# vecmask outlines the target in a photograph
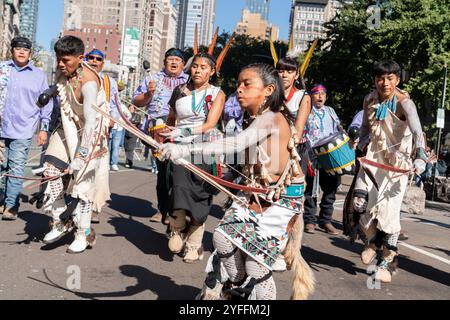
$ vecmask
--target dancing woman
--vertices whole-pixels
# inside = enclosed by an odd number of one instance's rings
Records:
[[[176,88],[169,103],[170,111],[167,124],[176,127],[167,137],[176,141],[187,147],[194,141],[200,141],[208,136],[212,137],[218,132],[215,128],[221,116],[225,102],[225,95],[220,88],[213,85],[216,78],[216,61],[211,55],[204,53],[197,53],[192,61],[190,69],[191,80],[186,84]],[[212,203],[212,195],[205,188],[205,182],[194,175],[182,166],[174,165],[173,170],[173,187],[171,199],[172,207],[170,219],[170,228],[169,249],[174,253],[179,253],[184,249],[184,262],[191,263],[203,259],[202,242],[205,222],[208,216]],[[198,166],[210,173],[212,168],[210,164],[204,163]],[[186,217],[190,216],[190,221],[187,225]]]

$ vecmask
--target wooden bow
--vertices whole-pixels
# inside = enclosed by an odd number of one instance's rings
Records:
[[[232,193],[227,189],[225,187],[250,193],[265,194],[269,193],[268,189],[244,186],[230,182],[214,176],[199,168],[186,160],[180,159],[180,164],[187,169],[200,177],[212,185],[232,198],[242,203],[244,201]],[[121,126],[155,149],[160,149],[162,145],[143,132],[128,120],[120,109],[119,107],[118,109],[121,119],[115,119],[107,113],[95,106],[93,106],[94,109],[105,117]],[[245,203],[245,207],[249,204]]]

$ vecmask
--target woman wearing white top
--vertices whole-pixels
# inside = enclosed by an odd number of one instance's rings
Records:
[[[166,124],[177,127],[166,136],[179,143],[188,144],[205,138],[205,134],[212,136],[218,132],[215,128],[222,114],[225,102],[225,95],[221,89],[212,84],[216,78],[216,60],[207,53],[199,53],[194,58],[190,70],[191,79],[187,83],[176,88],[169,103],[171,110]],[[172,213],[170,219],[170,228],[169,249],[174,253],[180,253],[185,245],[183,262],[190,263],[203,259],[202,241],[204,230],[204,225],[212,204],[212,195],[205,190],[206,183],[181,166],[173,165]],[[210,172],[212,166],[201,163],[199,167]],[[188,226],[185,217],[190,215],[190,221]],[[188,229],[186,234],[181,233]]]

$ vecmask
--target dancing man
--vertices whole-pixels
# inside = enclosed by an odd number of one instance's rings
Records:
[[[133,103],[138,107],[147,107],[148,117],[145,122],[144,127],[146,133],[151,128],[157,125],[157,123],[166,123],[170,110],[169,101],[175,88],[180,85],[186,83],[188,75],[183,72],[185,61],[184,53],[180,49],[172,48],[165,53],[164,68],[159,72],[154,75],[150,75],[144,79],[134,93]],[[151,218],[151,222],[165,222],[169,212],[170,203],[169,196],[169,190],[170,184],[167,177],[167,171],[168,169],[167,162],[156,160],[157,166],[157,183],[156,188],[159,212]]]
[[[72,221],[77,229],[74,240],[68,249],[68,253],[81,253],[88,247],[92,247],[95,242],[95,233],[91,226],[91,218],[92,210],[100,210],[109,198],[109,185],[108,144],[107,138],[109,123],[91,107],[95,105],[109,113],[101,78],[89,65],[84,62],[84,45],[81,39],[73,36],[64,36],[55,45],[55,50],[59,72],[57,84],[59,96],[61,100],[61,113],[62,127],[58,128],[51,137],[50,141],[44,160],[44,176],[48,178],[48,185],[45,191],[44,211],[53,217],[52,230],[44,237],[44,244],[53,243],[72,230]],[[64,198],[65,193],[70,194],[73,200],[67,207]],[[62,177],[69,178],[64,181]]]
[[[364,117],[360,135],[364,137],[370,134],[370,141],[367,147],[360,145],[360,150],[367,150],[366,157],[361,159],[361,163],[353,193],[354,201],[354,209],[359,215],[359,228],[365,244],[361,257],[363,263],[370,264],[376,257],[378,248],[381,252],[375,277],[382,282],[391,282],[393,273],[396,268],[396,258],[398,254],[397,243],[401,228],[400,223],[400,211],[402,202],[408,183],[408,175],[412,173],[421,174],[424,170],[427,159],[425,151],[425,143],[420,121],[415,105],[407,93],[397,88],[400,81],[401,68],[394,60],[375,63],[373,71],[374,82],[376,89],[367,96],[364,101]]]

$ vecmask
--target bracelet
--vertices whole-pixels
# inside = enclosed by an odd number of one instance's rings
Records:
[[[89,152],[88,148],[84,147],[82,147],[80,146],[77,152],[75,157],[77,157],[83,159],[83,160],[87,158],[88,156],[88,152]]]
[[[40,131],[43,131],[48,132],[49,130],[49,123],[41,122],[40,129]]]
[[[192,128],[185,128],[181,130],[181,132],[182,136],[187,137],[192,135]]]

